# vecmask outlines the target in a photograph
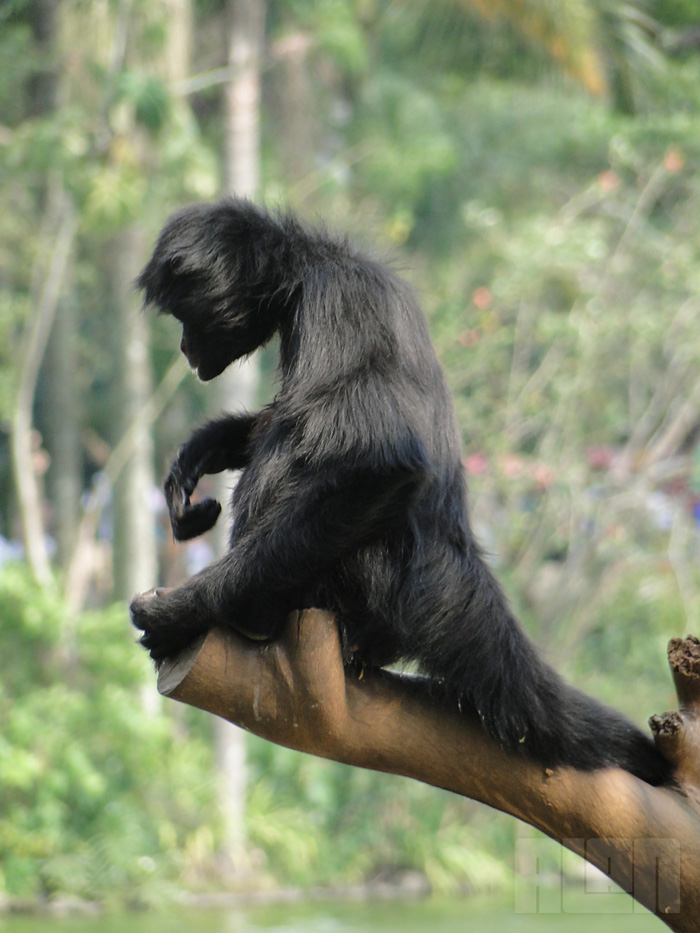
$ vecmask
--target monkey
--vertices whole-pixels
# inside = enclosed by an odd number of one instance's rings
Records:
[[[568,685],[544,660],[516,618],[471,529],[458,430],[451,395],[430,338],[427,323],[409,286],[389,265],[355,248],[346,237],[308,224],[289,211],[270,211],[243,198],[186,207],[168,219],[137,282],[147,305],[175,318],[182,326],[181,350],[201,381],[207,382],[278,335],[279,344],[279,392],[259,413],[227,413],[200,426],[178,452],[164,485],[174,538],[185,541],[206,531],[217,521],[222,506],[214,499],[190,500],[202,475],[242,470],[233,494],[230,546],[225,555],[174,589],[137,596],[130,606],[133,624],[143,632],[141,642],[157,664],[215,626],[230,628],[253,640],[274,641],[292,610],[314,607],[329,610],[338,619],[346,662],[376,669],[402,661],[414,661],[449,704],[474,711],[487,734],[507,752],[528,757],[546,767],[569,766],[588,771],[615,765],[656,786],[669,780],[669,767],[650,739],[620,713]]]

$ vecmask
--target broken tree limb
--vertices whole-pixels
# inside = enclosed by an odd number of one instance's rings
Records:
[[[678,787],[652,787],[618,768],[584,773],[568,767],[549,770],[530,760],[507,754],[484,734],[475,718],[447,707],[431,695],[429,681],[381,671],[359,675],[344,669],[336,622],[328,612],[308,610],[292,615],[280,640],[260,646],[228,631],[214,630],[175,658],[161,663],[157,688],[164,695],[213,713],[278,744],[352,765],[406,776],[464,795],[512,815],[537,828],[600,868],[641,904],[657,914],[672,930],[700,932],[700,798],[697,766],[700,744],[696,718],[700,643],[690,638],[669,647],[679,696],[688,706],[679,713],[660,716],[654,730],[660,748],[678,767]],[[680,719],[681,729],[664,731],[675,715]]]
[[[679,711],[671,711],[651,718],[650,723],[659,751],[673,764],[676,778],[696,807],[700,811],[700,640],[691,635],[684,639],[672,639],[668,648],[669,661],[679,704]]]

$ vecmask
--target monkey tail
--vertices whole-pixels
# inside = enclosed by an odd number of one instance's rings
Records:
[[[426,647],[427,672],[440,679],[450,693],[456,688],[461,708],[471,705],[482,721],[485,731],[507,751],[529,757],[546,767],[569,766],[585,771],[618,766],[654,786],[671,781],[671,767],[658,751],[652,740],[622,714],[569,685],[544,661],[511,612],[496,582],[484,567],[487,578],[477,590],[478,599],[471,599],[452,639],[441,638]]]
[[[488,733],[510,751],[519,751],[546,766],[570,766],[586,771],[607,767],[620,767],[652,785],[667,783],[671,777],[671,766],[661,755],[651,739],[621,713],[569,685],[543,661],[514,618],[510,617],[505,623],[511,631],[492,649],[499,652],[501,661],[492,672],[493,681],[489,684],[482,678],[472,699]]]

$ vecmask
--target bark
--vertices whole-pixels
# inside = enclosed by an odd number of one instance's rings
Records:
[[[477,800],[534,826],[604,871],[637,901],[655,913],[674,931],[700,931],[700,736],[698,726],[700,703],[700,642],[693,638],[671,642],[669,655],[681,709],[651,720],[659,749],[676,764],[677,786],[653,788],[620,769],[608,769],[587,773],[570,768],[546,769],[535,763],[504,752],[484,734],[476,720],[443,705],[431,695],[427,680],[384,672],[366,673],[360,680],[344,669],[334,617],[316,609],[292,615],[280,641],[262,646],[217,629],[159,668],[158,687],[162,694],[213,713],[277,744],[356,766],[407,776]]]
[[[678,712],[672,711],[652,718],[650,724],[658,746],[666,758],[674,764],[677,780],[684,789],[696,810],[700,811],[700,640],[689,635],[686,639],[673,639],[669,644],[669,660],[680,708]]]

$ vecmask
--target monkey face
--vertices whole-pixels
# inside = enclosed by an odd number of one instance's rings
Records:
[[[160,313],[172,314],[183,326],[181,349],[200,379],[207,381],[218,375],[232,362],[247,355],[268,341],[278,327],[281,308],[271,296],[275,294],[274,265],[269,258],[270,250],[259,250],[258,245],[264,236],[260,226],[262,214],[248,202],[227,201],[216,205],[194,205],[173,216],[161,232],[151,258],[137,280],[137,286],[143,290],[146,304],[154,305]]]
[[[200,380],[209,381],[217,376],[232,362],[237,358],[235,351],[228,347],[225,340],[217,339],[215,334],[200,330],[195,326],[183,323],[182,337],[180,347],[190,366],[196,373]]]

